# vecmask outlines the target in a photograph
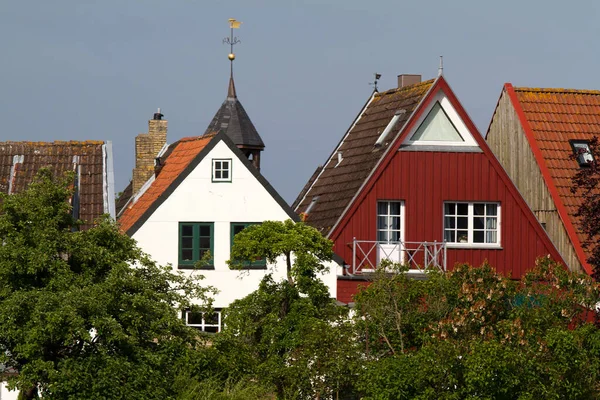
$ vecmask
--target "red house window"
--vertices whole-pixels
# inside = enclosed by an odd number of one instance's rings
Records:
[[[446,202],[444,205],[444,239],[447,243],[456,245],[457,247],[464,246],[500,246],[500,207],[499,203],[479,203],[457,202]]]

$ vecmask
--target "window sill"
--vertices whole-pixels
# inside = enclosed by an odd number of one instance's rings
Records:
[[[478,249],[499,250],[503,250],[503,247],[500,245],[491,245],[479,244],[457,243],[446,243],[446,247],[449,249]]]
[[[178,264],[178,269],[183,270],[215,270],[215,269],[214,265],[210,265],[202,266],[197,267],[193,265],[182,264]]]
[[[236,270],[242,271],[245,270],[267,270],[267,266],[265,265],[253,265],[251,266],[243,266],[239,268],[231,268],[230,266],[230,269],[235,271]]]

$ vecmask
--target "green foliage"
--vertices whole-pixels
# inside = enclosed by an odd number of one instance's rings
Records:
[[[175,310],[189,306],[190,297],[207,299],[207,290],[180,275],[172,274],[170,267],[159,267],[138,249],[132,239],[120,233],[116,224],[105,218],[98,221],[92,229],[79,232],[71,214],[69,177],[57,181],[48,170],[42,170],[26,192],[2,197],[0,216],[0,236],[4,239],[0,251],[0,343],[2,363],[18,372],[8,383],[20,389],[23,398],[35,398],[38,389],[45,398],[75,399],[126,398],[164,399],[176,396],[172,384],[180,368],[196,355],[191,351],[197,344],[196,333],[184,325]]]
[[[177,398],[180,400],[204,400],[208,399],[215,400],[261,400],[268,399],[273,397],[273,390],[270,388],[266,388],[260,384],[246,379],[242,379],[237,381],[227,380],[223,381],[215,378],[209,378],[199,381],[189,376],[184,383],[185,384],[183,393]]]
[[[314,280],[318,273],[326,271],[327,267],[323,263],[332,259],[333,254],[331,241],[323,237],[317,230],[302,223],[287,220],[285,221],[265,221],[258,225],[249,226],[235,236],[234,243],[231,251],[229,265],[233,268],[243,268],[243,262],[248,260],[265,259],[271,264],[275,263],[279,257],[284,257],[286,262],[288,282],[302,286],[302,290],[306,290]]]
[[[248,377],[266,387],[272,387],[279,398],[292,399],[328,398],[348,387],[355,376],[353,368],[356,364],[358,353],[354,339],[352,326],[347,316],[347,309],[337,306],[329,296],[327,288],[316,276],[325,269],[324,262],[332,258],[331,242],[323,238],[318,231],[301,223],[267,221],[260,225],[249,227],[236,236],[231,255],[231,265],[236,265],[236,260],[265,258],[271,263],[281,256],[285,257],[288,267],[288,280],[276,283],[269,274],[263,280],[257,290],[246,297],[231,304],[225,312],[225,327],[221,335],[216,336],[213,346],[218,355],[219,371],[226,371],[228,379],[238,380],[242,377]]]
[[[356,297],[356,327],[367,356],[363,371],[357,385],[367,399],[520,399],[547,398],[591,399],[600,398],[597,382],[600,377],[600,333],[588,320],[599,294],[599,287],[587,276],[572,273],[548,259],[539,259],[535,268],[518,283],[497,274],[488,264],[476,269],[466,265],[458,265],[447,275],[434,275],[423,281],[409,279],[405,274],[389,274],[381,269],[372,284]]]

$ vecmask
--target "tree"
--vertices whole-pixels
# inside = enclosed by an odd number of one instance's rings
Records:
[[[69,202],[72,192],[69,186],[72,176],[56,180],[48,170],[42,170],[24,193],[2,196],[0,210],[0,236],[4,239],[0,251],[0,346],[3,364],[18,373],[8,381],[10,385],[20,389],[22,399],[35,399],[39,392],[46,398],[71,399],[129,398],[162,399],[175,397],[173,382],[179,371],[179,366],[194,357],[193,349],[197,345],[196,332],[185,326],[175,310],[189,306],[191,297],[207,299],[208,292],[197,283],[170,272],[170,267],[158,267],[136,247],[134,240],[120,233],[116,224],[107,218],[100,219],[93,228],[82,232],[77,229],[79,222],[73,219]]]
[[[231,253],[230,265],[241,267],[244,261],[265,258],[272,263],[282,256],[286,259],[287,279],[276,283],[270,274],[265,277],[256,291],[230,305],[225,313],[223,333],[215,338],[214,347],[218,353],[221,371],[227,371],[223,379],[238,379],[246,377],[272,388],[279,398],[292,399],[328,398],[348,387],[355,376],[353,368],[357,356],[352,327],[347,317],[348,310],[335,304],[327,288],[318,278],[318,274],[326,269],[325,263],[332,258],[332,243],[311,227],[288,220],[284,222],[266,221],[259,225],[248,227],[236,236]]]
[[[279,257],[285,257],[287,278],[290,285],[309,283],[313,281],[317,274],[327,270],[326,262],[331,261],[333,254],[331,241],[325,238],[315,229],[301,222],[296,223],[290,219],[285,221],[265,221],[258,225],[249,226],[235,236],[234,246],[231,251],[229,265],[235,268],[242,268],[246,260],[266,259],[269,263],[275,263]]]
[[[357,385],[367,399],[460,399],[464,398],[509,399],[557,398],[588,399],[600,397],[597,383],[600,376],[600,332],[594,325],[587,322],[600,292],[599,286],[589,276],[572,273],[549,259],[540,259],[534,269],[518,283],[496,273],[488,264],[477,268],[458,264],[452,272],[442,275],[435,274],[425,281],[410,279],[403,274],[389,274],[381,269],[373,283],[356,297],[356,322],[357,332],[365,346],[366,361]]]
[[[600,236],[600,166],[596,158],[600,155],[598,143],[598,138],[594,137],[589,143],[590,151],[595,158],[584,167],[580,168],[577,173],[573,176],[572,181],[571,192],[580,196],[581,202],[575,215],[579,220],[579,227],[581,231],[587,237],[587,241],[583,245],[589,250],[590,254],[588,261],[593,269],[592,276],[596,281],[600,281],[600,248],[599,244]],[[573,157],[577,157],[576,153]]]

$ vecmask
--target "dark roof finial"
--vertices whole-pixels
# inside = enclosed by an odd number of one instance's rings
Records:
[[[227,98],[235,99],[237,98],[234,81],[233,76],[231,73],[229,84]]]

